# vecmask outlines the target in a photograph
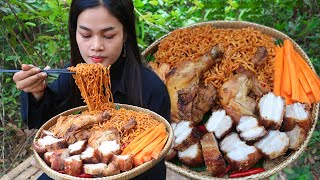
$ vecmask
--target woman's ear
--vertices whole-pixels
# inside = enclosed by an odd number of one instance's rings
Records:
[[[125,33],[124,32],[123,41],[124,42],[126,42],[127,38],[127,34]]]

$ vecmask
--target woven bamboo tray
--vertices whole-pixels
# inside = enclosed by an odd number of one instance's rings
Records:
[[[116,175],[98,178],[80,178],[60,173],[51,169],[44,161],[34,149],[33,150],[34,155],[35,159],[42,170],[50,177],[57,180],[64,179],[80,180],[87,179],[93,180],[112,179],[130,179],[141,174],[157,164],[161,160],[163,159],[171,147],[173,139],[173,131],[170,125],[166,119],[159,115],[147,109],[142,108],[130,105],[120,104],[114,103],[117,105],[128,110],[132,110],[149,114],[154,118],[165,125],[168,135],[169,133],[168,139],[162,151],[157,159],[152,160],[132,169],[132,170],[120,173]],[[74,108],[64,112],[52,118],[43,125],[42,126],[35,135],[34,142],[40,137],[42,130],[47,130],[56,123],[58,117],[63,116],[67,116],[75,112],[83,111],[87,110],[87,106],[82,106],[80,107]]]
[[[208,21],[210,22],[205,22],[194,24],[193,25],[181,28],[181,29],[186,28],[200,26],[209,24],[216,28],[231,29],[239,29],[244,28],[251,27],[260,31],[263,33],[268,35],[276,39],[290,39],[293,43],[296,50],[303,58],[307,62],[311,68],[315,71],[313,66],[310,60],[306,54],[301,48],[298,44],[285,34],[279,31],[269,27],[249,22],[241,21]],[[238,179],[259,179],[268,177],[280,171],[291,163],[299,157],[305,149],[309,141],[316,126],[318,117],[319,109],[319,103],[313,105],[311,110],[312,126],[308,134],[307,138],[297,151],[292,152],[282,161],[280,163],[268,168],[264,172]],[[224,178],[220,178],[214,177],[197,172],[191,170],[180,166],[178,166],[171,162],[165,161],[166,166],[177,173],[186,177],[193,179],[226,179]],[[149,55],[153,55],[157,51],[160,41],[164,38],[168,36],[171,32],[170,32],[157,40],[144,50],[142,54],[143,57],[147,57]]]

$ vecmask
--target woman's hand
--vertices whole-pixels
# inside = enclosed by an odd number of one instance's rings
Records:
[[[41,72],[41,69],[32,65],[30,65],[22,64],[22,70],[14,74],[13,79],[16,84],[17,89],[22,90],[28,93],[32,93],[32,94],[36,100],[40,100],[42,97],[44,93],[44,91],[47,85],[46,81],[47,75],[47,73],[43,72]]]

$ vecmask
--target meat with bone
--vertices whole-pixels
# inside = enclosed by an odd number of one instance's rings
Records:
[[[183,151],[185,150],[192,145],[196,144],[200,140],[202,136],[202,132],[198,130],[195,126],[192,125],[190,121],[182,121],[178,123],[177,126],[174,131],[174,137],[175,135],[174,144],[174,149],[179,151]]]
[[[84,173],[93,175],[94,176],[100,177],[105,175],[106,174],[108,173],[106,172],[108,167],[108,165],[104,163],[98,163],[96,164],[85,164],[83,165],[83,169]]]
[[[68,157],[64,160],[65,173],[69,175],[76,176],[81,174],[82,173],[83,165],[82,161],[80,157],[80,155],[76,155]]]
[[[267,157],[271,159],[274,159],[280,156],[285,154],[289,146],[289,137],[283,132],[278,131],[280,130],[270,130],[268,134],[260,140],[255,143],[254,145]]]
[[[199,142],[198,142],[195,144],[190,146],[186,149],[182,151],[178,151],[178,157],[181,162],[186,165],[190,167],[198,167],[204,164],[204,160],[203,155],[201,148],[201,146]]]
[[[114,128],[113,128],[105,130],[106,129],[104,129],[97,131],[92,132],[92,134],[89,139],[88,142],[89,146],[90,146],[94,148],[98,148],[101,144],[102,142],[107,141],[111,141],[115,140],[118,144],[120,141],[120,135],[118,130]]]
[[[99,153],[98,151],[91,147],[87,147],[87,149],[81,153],[81,158],[83,161],[83,163],[90,164],[95,164],[100,162],[100,158]]]
[[[35,143],[34,141],[33,146],[38,153],[45,153],[46,151],[50,151],[60,149],[66,148],[68,146],[67,142],[63,139],[59,139],[52,136],[43,136],[45,137],[38,139]]]
[[[48,130],[42,130],[40,137],[42,138],[46,136],[51,136],[55,137],[54,133]]]
[[[309,131],[312,123],[310,117],[310,109],[308,106],[308,105],[297,102],[297,103],[292,104],[290,105],[286,105],[286,110],[283,123],[283,129],[286,131],[290,131],[296,126],[294,125],[298,125],[302,128],[307,132]]]
[[[232,133],[228,135],[220,142],[220,147],[221,151],[225,154],[226,159],[228,162],[232,167],[232,169],[240,171],[242,171],[246,170],[250,168],[254,165],[260,160],[261,156],[258,149],[254,146],[250,146],[245,143],[245,142],[241,141],[237,133]]]
[[[52,154],[51,155],[50,160],[51,168],[56,171],[64,170],[64,161],[68,156],[69,158],[69,149],[65,148],[67,149],[64,149],[54,150]]]
[[[133,160],[131,156],[129,155],[114,155],[112,159],[112,162],[116,162],[119,166],[120,171],[128,171],[132,169],[133,167]]]
[[[98,151],[100,155],[100,158],[101,162],[106,163],[108,164],[111,160],[114,154],[118,155],[121,151],[120,146],[116,141],[117,140],[112,140],[114,141],[106,141],[102,142],[100,146],[98,147]]]
[[[246,75],[241,73],[242,74],[237,74],[231,77],[230,79],[223,83],[222,87],[220,89],[219,94],[220,98],[220,102],[223,107],[228,115],[231,116],[236,125],[238,124],[241,117],[245,115],[250,115],[251,117],[254,113],[255,108],[257,103],[256,102],[253,98],[249,97],[248,95],[253,86],[253,85],[252,81],[250,77]]]
[[[214,133],[206,133],[203,137],[200,142],[201,144],[204,160],[207,167],[207,170],[209,173],[210,171],[213,176],[219,175],[224,173],[226,169],[226,165],[223,157],[221,153],[220,152],[218,144],[213,134]]]
[[[269,93],[263,96],[260,100],[258,106],[259,115],[260,119],[260,124],[264,126],[265,128],[269,129],[273,129],[277,130],[281,127],[283,119],[285,112],[285,101],[282,97],[278,96],[276,96],[271,92],[269,92]]]
[[[193,101],[196,96],[198,90],[199,84],[200,79],[203,73],[211,67],[217,62],[221,60],[220,58],[223,56],[223,49],[219,46],[215,46],[208,52],[197,61],[184,61],[178,64],[169,71],[166,75],[166,84],[170,98],[171,104],[171,120],[174,122],[178,122],[182,119],[181,115],[188,118],[183,120],[185,120],[194,122],[193,116],[191,110],[193,105]],[[200,114],[196,116],[196,117],[200,117]],[[182,109],[185,112],[181,112]]]
[[[298,150],[300,146],[305,140],[307,136],[307,132],[302,128],[300,126],[296,125],[291,131],[286,132],[286,133],[289,138],[289,148],[294,150]]]
[[[212,132],[214,133],[216,138],[220,139],[221,138],[227,134],[231,132],[232,128],[233,122],[230,116],[226,115],[226,111],[224,110],[219,110],[212,112],[212,113],[205,125],[205,127],[208,132]]]
[[[159,77],[166,85],[166,75],[170,70],[170,65],[167,63],[162,63],[160,64],[156,62],[150,61],[148,64],[148,65]]]
[[[136,122],[135,118],[130,118],[128,122],[123,125],[122,130],[122,131],[126,132],[130,130],[131,129],[133,129],[137,124],[137,120]]]
[[[243,141],[255,141],[260,139],[267,134],[267,132],[264,127],[259,125],[258,121],[255,117],[251,116],[242,116],[240,119],[240,121],[236,128],[239,133],[240,133],[239,135]]]
[[[80,154],[86,149],[87,141],[88,140],[81,140],[83,141],[79,141],[75,143],[69,145],[68,147],[70,150],[70,154],[71,156],[75,155]]]

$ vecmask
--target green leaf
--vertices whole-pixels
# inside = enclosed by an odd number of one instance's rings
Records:
[[[25,25],[28,26],[36,27],[36,24],[31,22],[25,22]]]
[[[74,115],[81,114],[81,111],[79,110],[72,113]]]
[[[150,0],[149,3],[150,4],[155,6],[159,6],[157,5],[159,4],[157,0]]]

